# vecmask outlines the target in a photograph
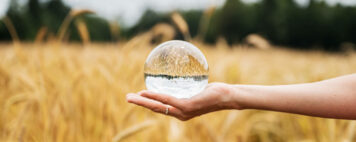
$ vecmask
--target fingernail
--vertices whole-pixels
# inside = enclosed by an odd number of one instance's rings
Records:
[[[147,90],[143,90],[137,93],[137,94],[141,96],[143,94],[147,92]]]
[[[132,96],[131,95],[133,94],[130,93],[126,95],[126,99],[128,103],[129,101],[131,103]]]
[[[148,94],[151,94],[153,92],[146,90],[144,92],[143,90],[140,94],[140,96],[144,96]]]

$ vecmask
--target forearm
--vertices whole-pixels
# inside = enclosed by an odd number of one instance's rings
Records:
[[[301,114],[313,116],[333,118],[352,119],[356,119],[356,75],[351,75],[320,82],[291,85],[266,86],[252,85],[234,85],[232,88],[233,98],[242,109],[259,109],[277,111]]]

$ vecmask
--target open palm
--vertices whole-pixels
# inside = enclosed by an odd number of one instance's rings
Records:
[[[210,83],[204,90],[195,96],[191,98],[187,99],[180,99],[167,95],[154,92],[146,91],[141,91],[137,93],[131,93],[127,94],[127,102],[142,106],[156,112],[165,114],[167,107],[169,111],[168,115],[173,116],[181,120],[188,120],[194,117],[207,113],[219,110],[226,109],[235,108],[239,109],[239,106],[234,105],[228,90],[229,89],[225,89],[229,86],[223,83]]]

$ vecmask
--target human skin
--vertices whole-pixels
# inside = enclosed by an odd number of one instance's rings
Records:
[[[356,119],[356,74],[352,74],[317,82],[300,84],[267,86],[263,85],[234,85],[222,83],[210,83],[202,92],[191,98],[187,99],[179,99],[168,95],[147,91],[143,91],[136,93],[131,93],[127,94],[127,102],[135,104],[147,108],[155,112],[165,114],[167,107],[169,111],[168,115],[175,117],[180,120],[185,121],[198,116],[215,111],[230,109],[242,110],[249,109],[254,109],[275,111],[299,114],[320,117],[342,119]]]

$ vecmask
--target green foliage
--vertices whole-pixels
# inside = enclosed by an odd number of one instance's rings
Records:
[[[43,3],[39,3],[39,0],[30,0],[26,6],[22,7],[18,5],[16,0],[13,0],[11,4],[9,11],[8,10],[7,15],[11,20],[14,25],[21,40],[28,40],[32,41],[36,36],[38,31],[42,28],[47,28],[47,35],[56,36],[65,18],[69,13],[71,9],[63,4],[61,0],[51,0],[47,2]],[[93,41],[106,41],[111,39],[109,26],[106,20],[96,16],[84,15],[75,18],[80,18],[86,22],[88,30]],[[75,19],[70,23],[68,31],[69,35],[69,39],[75,41],[79,41],[80,39],[78,32],[74,24]],[[10,35],[3,24],[0,23],[0,40],[7,40],[11,39]]]
[[[199,31],[198,31],[200,27],[199,28],[201,20],[203,14],[202,11],[197,10],[193,10],[191,11],[185,11],[187,12],[182,11],[179,13],[182,13],[183,18],[184,18],[189,26],[189,30],[192,37],[193,35],[193,37],[197,35]]]
[[[152,10],[147,10],[143,16],[141,18],[137,24],[130,28],[125,30],[125,29],[123,30],[122,35],[123,36],[127,38],[130,38],[141,32],[146,31],[153,27],[156,24],[160,22],[170,22],[169,15],[167,14],[161,14],[156,12]]]
[[[247,5],[243,3],[239,0],[227,0],[226,4],[225,4],[221,10],[221,14],[220,12],[219,15],[214,15],[218,17],[217,18],[218,23],[217,23],[216,27],[209,27],[212,28],[217,28],[217,35],[221,35],[228,39],[230,43],[239,41],[243,39],[248,34],[253,32],[257,32],[257,29],[260,24],[265,24],[263,23],[258,23],[257,18],[257,11],[254,10],[256,6],[257,5]]]
[[[258,3],[248,4],[244,3],[239,0],[227,0],[224,6],[215,10],[211,17],[208,20],[204,19],[204,12],[200,10],[184,11],[179,11],[189,26],[190,33],[194,37],[198,35],[207,42],[212,43],[220,36],[225,37],[229,43],[235,43],[242,42],[246,36],[252,33],[257,33],[265,37],[275,44],[292,46],[301,48],[320,47],[329,50],[336,50],[339,45],[345,42],[356,43],[356,7],[338,5],[332,6],[328,5],[323,1],[315,0],[311,0],[307,6],[299,6],[292,0],[262,0]],[[17,0],[12,0],[7,16],[12,20],[21,40],[33,40],[41,27],[47,27],[49,35],[56,35],[65,17],[67,16],[71,9],[65,5],[59,0],[51,0],[40,4],[39,0],[30,0],[26,6],[22,7],[17,4]],[[171,24],[170,13],[158,13],[152,10],[147,10],[136,25],[129,28],[121,28],[120,35],[121,39],[128,39],[142,32],[149,30],[156,24],[162,22]],[[108,22],[100,17],[89,15],[79,16],[86,24],[92,41],[111,41],[112,39]],[[76,27],[73,20],[68,30],[70,40],[80,40]],[[11,39],[9,34],[4,25],[0,20],[0,40],[7,40]],[[178,31],[176,38],[182,38]],[[207,26],[203,31],[201,26]]]
[[[248,34],[255,33],[259,33],[276,44],[296,46],[302,48],[308,48],[314,46],[318,47],[321,46],[328,50],[337,50],[339,45],[344,42],[351,42],[356,43],[356,28],[352,25],[356,25],[356,7],[338,5],[334,6],[329,6],[323,1],[311,0],[308,6],[304,7],[299,6],[292,0],[262,0],[261,2],[253,4],[246,4],[239,1],[241,0],[228,0],[220,12],[215,15],[218,22],[209,29],[217,29],[214,33],[210,33],[209,36],[214,36],[205,38],[208,40],[214,39],[217,35],[223,35],[230,43],[235,42],[241,42]]]

